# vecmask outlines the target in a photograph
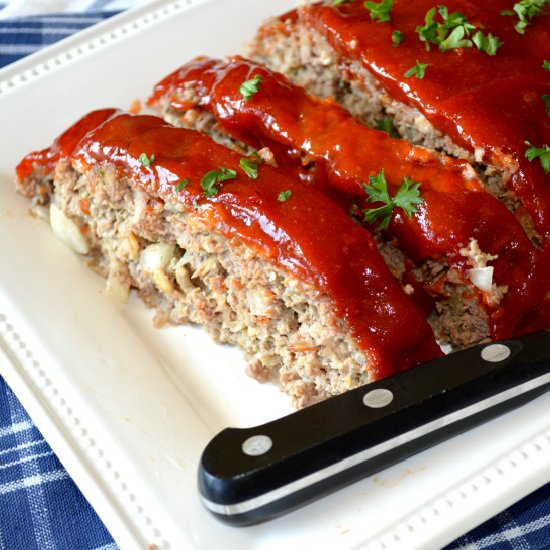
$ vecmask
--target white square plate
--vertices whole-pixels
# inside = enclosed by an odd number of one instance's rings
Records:
[[[190,0],[179,2],[159,2],[119,16],[0,71],[0,342],[0,370],[122,548],[144,548],[155,542],[160,548],[263,548],[340,548],[407,549],[440,547],[550,480],[550,396],[546,395],[518,410],[278,520],[249,528],[231,528],[217,522],[201,506],[195,485],[199,455],[209,439],[224,427],[259,424],[292,411],[285,396],[269,384],[261,385],[244,375],[244,363],[238,350],[214,345],[200,329],[186,327],[157,330],[151,327],[151,313],[134,297],[127,307],[117,307],[103,294],[104,282],[52,235],[44,221],[29,217],[27,202],[13,192],[14,167],[27,152],[49,145],[55,136],[89,110],[112,106],[128,108],[135,99],[144,100],[159,79],[196,55],[238,54],[263,19],[292,7],[295,1],[243,0]]]

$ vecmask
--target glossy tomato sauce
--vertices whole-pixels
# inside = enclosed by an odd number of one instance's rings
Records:
[[[541,97],[550,93],[550,73],[542,67],[544,60],[550,60],[550,11],[547,6],[542,14],[530,19],[523,35],[514,30],[518,16],[502,15],[503,10],[512,10],[514,1],[490,0],[475,3],[470,0],[451,0],[439,3],[428,0],[396,0],[391,11],[391,21],[381,23],[373,20],[361,1],[347,1],[336,7],[325,4],[316,4],[300,12],[306,24],[314,26],[338,52],[347,58],[361,61],[364,67],[373,73],[390,96],[418,109],[439,130],[470,151],[482,151],[484,160],[513,172],[509,185],[533,219],[539,232],[546,237],[550,237],[550,174],[546,174],[537,160],[531,162],[525,157],[526,141],[537,147],[550,144],[550,120]],[[503,44],[492,56],[474,47],[440,51],[437,45],[431,44],[428,52],[415,29],[424,25],[426,12],[443,3],[450,12],[460,12],[479,30],[496,35]],[[428,64],[424,78],[404,77],[405,73],[418,62]],[[393,47],[392,34],[399,30],[405,38],[398,47]]]
[[[390,137],[387,133],[366,127],[330,99],[320,100],[309,95],[301,87],[293,85],[281,74],[272,72],[253,62],[237,57],[228,62],[202,58],[190,62],[166,77],[156,86],[150,104],[168,99],[173,110],[182,111],[190,107],[185,92],[191,85],[200,98],[200,106],[216,115],[218,123],[236,138],[256,147],[268,146],[277,151],[282,146],[292,151],[297,149],[315,161],[331,187],[349,195],[365,198],[363,184],[384,168],[390,194],[394,195],[405,177],[420,183],[422,203],[410,219],[400,208],[395,208],[388,230],[398,237],[401,248],[417,262],[442,258],[467,280],[468,261],[461,252],[475,238],[482,251],[497,257],[491,263],[495,269],[494,281],[508,291],[498,307],[479,296],[487,310],[492,337],[505,339],[520,330],[524,316],[529,316],[531,326],[545,327],[547,322],[542,312],[535,314],[550,287],[547,253],[537,250],[514,215],[501,202],[486,191],[472,168],[464,161],[447,157]],[[240,84],[257,76],[261,77],[261,84],[253,97],[245,100],[239,90]]]
[[[172,127],[155,117],[124,114],[113,110],[91,112],[59,137],[51,148],[30,155],[20,163],[16,173],[22,182],[36,167],[52,171],[55,163],[67,158],[80,172],[107,164],[115,164],[120,177],[129,177],[130,184],[163,201],[179,202],[196,217],[228,238],[243,242],[264,257],[332,297],[337,312],[347,323],[353,336],[372,360],[374,377],[385,376],[441,355],[425,316],[403,291],[386,266],[370,234],[351,220],[346,212],[322,194],[270,166],[259,165],[257,179],[251,179],[239,167],[240,155],[215,143],[208,137],[192,131]],[[206,198],[200,184],[205,173],[221,167],[235,171],[237,177],[221,182],[217,194]],[[187,178],[190,182],[182,190],[176,190],[178,183]],[[153,160],[146,167],[139,159],[142,154]],[[281,192],[287,192],[285,201],[280,198]]]

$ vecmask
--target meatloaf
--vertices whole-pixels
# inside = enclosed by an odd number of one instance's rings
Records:
[[[305,182],[356,213],[363,211],[388,266],[419,305],[427,308],[429,320],[439,342],[458,348],[495,338],[505,338],[520,330],[523,319],[532,318],[548,290],[546,260],[508,207],[490,192],[469,163],[391,136],[381,130],[368,128],[330,98],[322,100],[306,93],[303,88],[257,63],[237,57],[227,61],[199,58],[179,68],[160,82],[149,102],[169,121],[177,125],[198,128],[241,150],[247,147],[270,151],[270,159],[287,171],[299,173]],[[396,194],[403,180],[418,182],[419,201],[412,216],[397,207],[385,227],[378,218],[368,218],[374,204],[368,202],[365,184],[383,172],[391,195]],[[255,93],[243,99],[242,84],[258,82]],[[526,293],[524,288],[527,280],[532,281]],[[507,229],[504,239],[501,230],[504,225]]]
[[[516,218],[536,249],[543,272],[550,263],[550,7],[547,1],[530,3],[494,0],[475,3],[468,0],[451,0],[439,5],[430,0],[369,2],[354,0],[332,1],[304,3],[297,9],[268,21],[260,28],[248,51],[251,58],[284,75],[317,96],[331,99],[346,107],[359,120],[371,127],[388,129],[395,137],[468,161],[476,171],[486,190],[502,202]],[[528,288],[539,287],[539,305],[517,317],[517,326],[511,331],[522,332],[550,326],[550,281],[543,274],[533,286],[528,271],[524,280],[516,285],[517,300],[527,300]],[[504,240],[510,226],[503,220],[500,232]],[[497,329],[492,331],[493,336],[508,333]]]
[[[291,12],[270,20],[260,28],[248,51],[252,58],[285,75],[319,97],[332,97],[369,126],[391,123],[392,132],[406,140],[470,161],[489,190],[517,214],[531,238],[539,244],[548,238],[550,227],[550,205],[549,176],[538,161],[525,156],[529,145],[544,149],[550,142],[548,67],[550,56],[550,11],[544,2],[519,24],[512,2],[489,0],[478,4],[463,0],[452,0],[436,7],[431,0],[383,2],[385,15],[359,1],[308,3]],[[453,41],[450,34],[462,33],[462,39]]]
[[[110,109],[89,113],[59,137],[50,148],[28,155],[17,167],[17,189],[32,201],[35,208],[48,209],[52,230],[76,251],[89,257],[93,267],[107,278],[107,292],[114,298],[124,302],[133,287],[156,312],[157,323],[197,323],[205,326],[219,342],[239,344],[247,355],[250,371],[256,378],[277,380],[298,408],[441,355],[424,314],[389,271],[370,233],[354,222],[340,205],[277,168],[258,162],[252,171],[244,156],[217,144],[204,134],[170,126],[158,117],[133,115]]]

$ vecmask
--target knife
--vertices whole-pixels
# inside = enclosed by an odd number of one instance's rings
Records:
[[[226,428],[213,438],[203,452],[199,465],[198,482],[201,499],[206,508],[219,519],[230,524],[244,526],[274,518],[394,464],[414,454],[526,403],[550,389],[550,331],[542,331],[519,338],[479,345],[430,361],[412,369],[365,385],[263,425],[244,429]]]

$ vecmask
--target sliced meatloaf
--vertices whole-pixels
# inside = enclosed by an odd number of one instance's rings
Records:
[[[254,171],[242,160],[247,158],[218,144],[200,133],[170,126],[157,117],[131,115],[110,109],[89,113],[58,138],[50,148],[28,155],[17,168],[17,189],[39,208],[48,208],[53,231],[78,252],[89,256],[91,264],[107,279],[107,293],[124,302],[133,287],[156,312],[157,323],[197,323],[205,326],[219,342],[239,344],[247,355],[250,371],[256,378],[277,380],[298,408],[442,354],[424,316],[389,271],[370,233],[353,221],[342,208],[315,189],[266,164],[258,164]]]
[[[352,0],[337,3],[328,1],[310,3],[262,25],[247,54],[321,97],[332,97],[369,126],[391,128],[392,133],[414,143],[468,160],[477,171],[487,188],[513,211],[534,243],[544,247],[550,234],[550,176],[539,161],[526,153],[530,146],[543,149],[550,145],[549,76],[543,61],[550,59],[550,11],[548,7],[536,8],[521,32],[516,13],[505,10],[507,3],[496,0],[473,3],[467,0],[452,0],[438,6],[430,0],[415,1],[399,0],[385,4],[388,12],[381,20],[363,2]],[[455,42],[449,34],[461,31],[463,39]]]
[[[289,172],[300,174],[303,181],[341,204],[348,204],[355,216],[363,211],[387,264],[420,307],[426,307],[439,342],[458,348],[493,338],[505,338],[523,330],[526,323],[545,326],[546,320],[538,312],[548,289],[546,259],[526,234],[521,224],[505,205],[489,192],[468,163],[367,127],[331,99],[320,100],[306,93],[303,88],[259,64],[237,57],[228,61],[200,58],[181,67],[159,83],[149,103],[155,107],[172,123],[206,131],[242,150],[247,147],[271,152],[270,160]],[[395,196],[405,180],[420,185],[418,203],[410,213],[404,208],[394,208],[385,228],[378,217],[369,217],[377,203],[369,202],[366,184],[384,174],[390,195]],[[243,87],[251,85],[253,93],[243,93]]]

